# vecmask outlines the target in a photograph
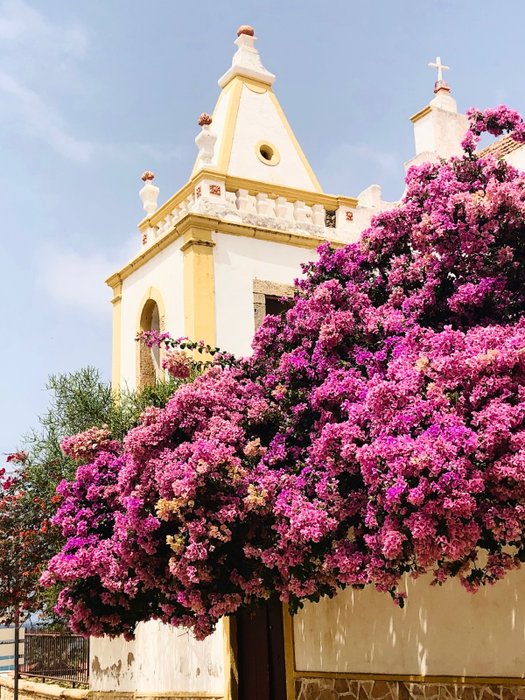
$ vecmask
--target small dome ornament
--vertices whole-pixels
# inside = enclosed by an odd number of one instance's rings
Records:
[[[209,114],[205,113],[202,113],[199,117],[198,122],[199,126],[208,126],[212,124],[212,118]]]
[[[198,157],[198,162],[200,167],[211,166],[213,161],[215,144],[218,136],[211,130],[212,118],[209,114],[204,113],[199,116],[198,123],[202,129],[195,139],[195,142],[199,150]]]
[[[246,35],[253,37],[255,35],[255,31],[253,27],[249,25],[242,25],[238,28],[237,32],[237,36]]]
[[[144,183],[144,185],[139,193],[140,198],[143,204],[143,207],[149,217],[156,211],[158,204],[159,188],[152,182],[155,176],[152,171],[146,170],[141,177]]]

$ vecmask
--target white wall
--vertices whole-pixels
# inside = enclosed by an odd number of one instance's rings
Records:
[[[222,696],[225,690],[224,627],[221,621],[215,633],[200,643],[185,629],[171,627],[155,621],[138,624],[135,641],[127,642],[120,638],[92,638],[90,644],[90,689],[94,691],[149,693],[185,693]]]
[[[509,154],[505,156],[505,160],[511,165],[521,170],[525,171],[525,146],[522,146],[510,152]]]
[[[269,183],[274,183],[311,191],[316,189],[308,171],[303,162],[277,109],[269,91],[263,92],[256,91],[248,84],[243,84],[228,170],[229,174]],[[281,159],[276,165],[269,165],[260,161],[257,156],[255,146],[260,140],[276,147]]]
[[[308,604],[293,620],[296,667],[298,671],[311,671],[412,675],[525,677],[525,572],[520,570],[509,574],[506,579],[472,594],[463,589],[457,580],[448,581],[443,587],[430,587],[428,578],[415,581],[409,578],[406,584],[408,598],[404,609],[397,608],[389,595],[372,590],[354,591],[347,589],[331,600],[325,599],[316,604]]]
[[[254,330],[253,281],[255,279],[291,285],[295,279],[301,275],[300,263],[318,258],[315,249],[303,248],[220,233],[215,235],[216,246],[214,250],[217,342],[218,346],[237,355],[246,355],[250,353]]]

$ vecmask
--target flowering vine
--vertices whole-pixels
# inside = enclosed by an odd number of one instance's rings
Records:
[[[479,143],[481,135],[485,132],[498,137],[506,131],[511,132],[512,138],[520,143],[525,143],[525,123],[520,114],[504,105],[483,111],[473,108],[467,111],[467,115],[470,123],[469,129],[462,142],[462,146],[468,154],[472,155]]]
[[[76,481],[61,488],[66,499],[55,520],[69,539],[64,550],[50,562],[46,580],[64,585],[61,606],[70,614],[73,627],[86,634],[132,634],[136,621],[152,617],[191,627],[200,639],[210,633],[220,616],[276,595],[293,609],[345,586],[374,586],[404,604],[398,589],[401,576],[433,572],[434,584],[456,576],[470,592],[496,581],[525,558],[525,175],[501,161],[473,153],[481,133],[511,130],[518,141],[525,142],[525,128],[518,114],[502,107],[485,112],[469,111],[471,127],[464,143],[465,156],[437,164],[428,163],[408,170],[406,195],[398,207],[378,215],[358,242],[337,250],[321,245],[318,261],[304,266],[304,277],[297,285],[293,306],[282,316],[268,316],[254,337],[252,357],[236,361],[225,355],[200,366],[204,374],[177,390],[164,408],[149,408],[117,449],[107,450],[100,439],[96,458],[79,469]],[[168,348],[164,367],[178,377],[189,377],[188,366],[196,350],[214,356],[214,349],[156,334],[141,339]]]

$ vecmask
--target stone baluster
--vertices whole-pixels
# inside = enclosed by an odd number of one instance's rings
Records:
[[[275,217],[289,220],[293,219],[293,208],[292,203],[288,202],[286,198],[281,196],[276,198],[275,203]]]
[[[256,213],[256,200],[254,196],[249,194],[248,190],[242,189],[238,190],[237,205],[238,210],[244,214],[249,214]]]
[[[236,194],[237,194],[236,199],[236,206],[240,213],[247,213],[249,209],[250,203],[248,191],[244,189],[239,189]]]
[[[236,205],[237,197],[235,192],[227,191],[226,190],[225,197],[228,204],[234,207],[236,207]]]
[[[157,238],[165,232],[167,225],[167,217],[166,217],[160,221],[159,222],[157,228],[156,234],[156,238]]]
[[[190,200],[190,198],[185,198],[187,199],[182,200],[179,206],[180,207],[180,211],[181,219],[189,210],[193,199]]]
[[[174,224],[181,219],[181,207],[179,203],[174,209],[172,215],[172,223]]]
[[[256,209],[258,214],[266,216],[273,216],[273,204],[266,193],[259,193],[255,196],[256,202]]]
[[[321,226],[325,227],[325,209],[323,205],[319,204],[314,204],[312,207],[312,221],[314,225]]]
[[[165,220],[166,222],[166,229],[164,230],[168,231],[171,230],[175,222],[174,223],[174,218],[173,214],[169,214],[166,218]]]
[[[302,201],[298,200],[293,203],[294,211],[294,218],[298,223],[307,221],[307,211],[305,203]]]

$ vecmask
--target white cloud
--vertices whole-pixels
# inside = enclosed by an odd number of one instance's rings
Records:
[[[67,250],[51,244],[40,247],[36,252],[35,258],[36,276],[36,286],[54,302],[63,307],[75,308],[96,316],[107,316],[110,308],[111,291],[105,283],[105,279],[136,255],[140,244],[137,238],[133,238],[123,247],[117,250],[108,250],[96,251],[90,254],[83,254],[71,249]]]
[[[85,140],[79,139],[72,135],[62,115],[50,105],[45,102],[37,92],[20,84],[13,76],[0,72],[0,91],[4,96],[0,109],[0,117],[11,118],[11,128],[22,131],[45,142],[63,156],[74,161],[85,162],[90,161],[93,151],[93,144]]]
[[[48,55],[78,57],[84,55],[88,42],[87,35],[82,26],[75,24],[54,23],[39,11],[23,0],[3,0],[0,4],[0,41],[2,41],[2,50],[23,47],[36,51],[44,50]]]
[[[54,302],[63,307],[73,307],[97,316],[108,314],[110,306],[108,302],[112,296],[109,289],[103,281],[114,271],[115,264],[105,254],[97,253],[87,256],[71,251],[65,251],[52,247],[47,247],[38,252],[36,278],[37,286]]]
[[[79,163],[87,163],[106,158],[134,164],[138,156],[145,161],[144,168],[155,167],[151,164],[184,160],[184,149],[139,142],[125,142],[103,143],[93,139],[81,138],[65,111],[72,96],[86,89],[79,74],[79,62],[89,49],[88,33],[80,24],[51,19],[38,9],[25,0],[0,0],[0,134],[5,135],[10,133],[23,134],[46,145],[64,158]]]
[[[88,43],[87,34],[80,25],[54,22],[23,0],[0,0],[0,59],[2,66],[0,73],[0,124],[4,131],[21,132],[43,142],[66,158],[80,162],[87,162],[92,158],[93,145],[86,140],[78,138],[53,99],[49,96],[51,91],[47,89],[48,82],[60,75],[61,89],[67,90],[77,82],[73,80],[76,61],[85,54]]]

